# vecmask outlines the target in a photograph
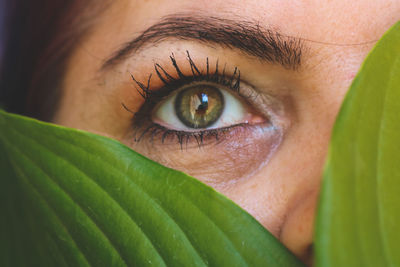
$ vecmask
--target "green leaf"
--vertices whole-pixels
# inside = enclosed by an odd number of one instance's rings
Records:
[[[366,60],[347,95],[334,127],[324,178],[317,220],[316,239],[316,266],[361,266],[365,267],[390,266],[400,266],[400,77],[400,23],[396,23],[377,44]]]
[[[5,152],[10,165],[3,164],[1,172],[13,169],[16,175],[10,175],[1,180],[3,191],[14,190],[21,198],[8,194],[4,203],[17,199],[22,206],[14,216],[0,226],[4,228],[18,221],[16,230],[8,234],[8,238],[15,238],[17,245],[6,247],[2,241],[0,250],[9,249],[8,263],[12,266],[141,266],[303,266],[295,257],[252,217],[232,202],[211,188],[180,172],[169,169],[147,159],[114,140],[88,133],[40,122],[0,111],[0,145]],[[1,210],[2,215],[11,216],[15,208],[11,206]],[[26,257],[25,263],[17,256]],[[25,248],[21,243],[29,244]]]

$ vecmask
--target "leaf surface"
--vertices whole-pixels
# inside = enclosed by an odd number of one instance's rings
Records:
[[[390,266],[400,266],[400,107],[400,23],[396,23],[382,38],[367,58],[349,90],[334,127],[329,154],[325,170],[317,221],[316,236],[316,266],[361,266],[365,267]]]
[[[177,171],[162,166],[140,155],[118,142],[98,135],[45,123],[0,111],[0,144],[9,164],[3,164],[1,172],[12,171],[15,175],[1,181],[3,185],[16,184],[13,188],[23,195],[21,212],[15,219],[20,221],[19,228],[29,229],[17,238],[15,234],[8,236],[36,247],[33,254],[19,245],[8,249],[13,250],[8,260],[11,266],[24,266],[31,265],[16,258],[15,248],[21,249],[31,262],[41,266],[215,266],[303,266],[291,253],[252,217],[227,198],[197,180]]]

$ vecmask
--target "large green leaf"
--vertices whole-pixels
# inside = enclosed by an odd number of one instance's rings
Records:
[[[325,171],[320,204],[317,219],[316,246],[316,258],[317,266],[360,266],[367,267],[400,266],[400,23],[397,23],[378,43],[363,65],[360,72],[354,81],[343,105],[334,128],[328,159]]]
[[[101,136],[40,122],[0,111],[0,146],[2,154],[2,178],[0,186],[3,192],[1,230],[6,236],[0,244],[2,262],[11,266],[181,266],[303,266],[296,258],[252,217],[232,202],[211,188],[180,172],[166,168],[141,156],[118,142]],[[5,229],[13,225],[14,230]]]

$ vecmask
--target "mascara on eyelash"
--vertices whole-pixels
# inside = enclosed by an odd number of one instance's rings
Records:
[[[219,62],[217,58],[215,69],[214,73],[210,73],[209,58],[206,58],[206,73],[202,73],[194,62],[190,55],[189,51],[186,51],[187,55],[187,60],[190,66],[192,74],[191,76],[184,75],[176,61],[174,53],[171,54],[170,59],[171,63],[177,74],[179,79],[175,78],[162,67],[159,63],[155,63],[154,66],[155,71],[158,77],[164,84],[164,90],[158,90],[156,91],[150,90],[150,85],[152,74],[148,75],[147,86],[136,79],[132,73],[131,76],[132,79],[138,87],[135,88],[146,101],[151,99],[154,95],[160,94],[161,95],[166,95],[165,91],[169,92],[186,84],[196,81],[207,81],[216,83],[230,88],[239,94],[240,88],[240,70],[235,66],[233,74],[230,79],[226,79],[225,75],[226,63],[221,75],[219,72]]]

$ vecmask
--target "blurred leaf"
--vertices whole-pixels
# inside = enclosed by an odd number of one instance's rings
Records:
[[[14,219],[0,221],[3,232],[9,232],[7,228],[15,222],[15,230],[7,234],[8,241],[0,243],[3,258],[0,262],[14,266],[141,266],[303,266],[290,252],[253,218],[231,201],[204,184],[180,172],[169,169],[147,159],[114,140],[88,133],[45,123],[0,111],[0,145],[8,158],[2,157],[1,173],[10,173],[0,181],[4,192],[16,192],[19,197],[12,193],[4,194],[4,203],[8,203],[1,208],[2,216],[6,219],[14,213]],[[8,204],[17,199],[21,209]],[[15,240],[16,246],[8,245]],[[16,174],[12,174],[11,167]]]
[[[333,132],[324,178],[319,209],[317,217],[316,242],[316,266],[360,266],[367,267],[400,266],[400,77],[400,23],[396,23],[377,44],[366,60],[352,85],[337,119]]]

